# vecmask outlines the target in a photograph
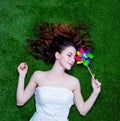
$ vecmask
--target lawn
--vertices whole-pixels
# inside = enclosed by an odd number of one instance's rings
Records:
[[[23,46],[27,38],[35,38],[32,31],[36,23],[39,23],[43,21],[46,21],[50,23],[59,23],[70,22],[76,25],[80,23],[84,23],[88,25],[90,34],[95,44],[95,50],[93,53],[94,56],[93,63],[90,67],[92,72],[96,74],[96,78],[102,83],[102,91],[90,112],[84,117],[79,114],[75,106],[72,106],[69,116],[69,121],[119,121],[120,117],[119,113],[120,111],[119,107],[120,103],[119,99],[120,97],[120,88],[119,90],[120,83],[119,78],[120,80],[120,67],[119,65],[120,61],[119,56],[120,48],[119,50],[120,40],[120,0],[0,0],[0,95],[0,121],[29,121],[35,111],[35,106],[34,95],[31,99],[27,104],[22,107],[16,107],[16,90],[18,81],[17,67],[19,63],[24,61],[28,64],[29,68],[25,84],[27,84],[32,74],[36,70],[47,70],[51,68],[51,65],[47,65],[41,60],[36,60],[30,55],[26,52]],[[75,65],[69,73],[79,78],[81,84],[83,97],[86,100],[92,92],[90,79],[90,75],[86,67]]]

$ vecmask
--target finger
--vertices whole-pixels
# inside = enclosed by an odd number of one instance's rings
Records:
[[[22,66],[28,65],[24,62],[23,62],[19,65]]]
[[[27,65],[23,64],[21,66],[20,64],[20,69],[23,70],[27,67],[25,66]]]
[[[101,83],[97,81],[95,81],[95,83],[98,89],[101,85]]]
[[[23,68],[26,68],[26,63],[23,63]]]
[[[98,83],[95,79],[94,81],[95,85],[98,85]]]
[[[23,65],[22,66],[27,64],[24,62],[23,62],[19,65]]]
[[[95,79],[96,82],[101,85],[101,83],[97,80],[99,79]]]
[[[93,81],[95,78],[95,74],[93,74],[92,77]]]
[[[21,67],[21,69],[23,70],[27,67],[25,66]]]
[[[101,86],[101,84],[102,83],[98,82],[98,85]]]
[[[24,62],[23,63],[24,65],[28,65]]]

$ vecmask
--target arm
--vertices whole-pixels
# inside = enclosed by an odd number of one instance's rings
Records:
[[[85,101],[84,101],[81,93],[81,89],[80,86],[79,81],[77,81],[74,92],[74,98],[75,104],[77,108],[81,115],[85,116],[89,111],[92,107],[96,99],[100,92],[101,88],[101,83],[93,77],[95,76],[93,74],[92,79],[92,83],[93,91],[89,98]]]
[[[37,85],[35,81],[36,81],[36,73],[33,74],[26,88],[24,90],[24,85],[25,77],[28,69],[28,65],[27,67],[26,63],[22,63],[18,66],[18,70],[19,76],[17,89],[16,96],[17,105],[20,106],[24,105],[31,97],[34,93],[35,89]]]

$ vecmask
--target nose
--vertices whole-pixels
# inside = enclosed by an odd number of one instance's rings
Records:
[[[75,59],[75,57],[72,57],[72,62],[74,65]]]

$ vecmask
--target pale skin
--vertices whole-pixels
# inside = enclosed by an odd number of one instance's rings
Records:
[[[35,71],[32,76],[27,86],[24,89],[24,83],[28,68],[27,64],[24,62],[20,63],[20,64],[17,69],[18,69],[19,76],[18,83],[17,91],[16,95],[17,105],[20,106],[24,105],[33,95],[35,91],[35,90],[38,86],[41,87],[50,87],[55,88],[53,87],[65,88],[73,92],[74,97],[74,101],[77,108],[80,114],[84,116],[89,112],[93,105],[95,101],[101,90],[101,84],[96,78],[95,80],[95,75],[92,75],[91,82],[91,83],[93,90],[89,98],[85,101],[84,100],[82,96],[81,91],[80,83],[78,79],[70,75],[65,72],[66,69],[69,70],[71,69],[75,61],[75,59],[76,51],[74,47],[70,46],[69,46],[60,54],[61,53],[57,52],[55,54],[56,59],[54,64],[51,70],[43,72],[44,71]]]

